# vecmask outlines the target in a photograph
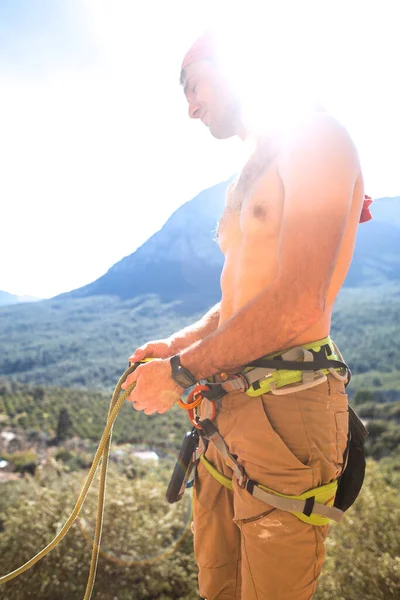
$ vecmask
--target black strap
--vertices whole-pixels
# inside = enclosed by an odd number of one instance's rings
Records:
[[[209,390],[205,390],[201,392],[201,395],[208,399],[208,400],[213,402],[222,397],[228,393],[222,386],[221,384],[213,384],[213,385]]]
[[[247,491],[251,494],[253,494],[253,491],[256,484],[256,482],[250,479],[248,479],[245,487]]]
[[[311,515],[314,507],[315,501],[315,496],[310,497],[305,500],[305,505],[302,513],[308,517]]]
[[[349,371],[349,367],[343,362],[338,360],[328,359],[327,358],[323,359],[302,362],[271,359],[264,358],[260,358],[251,362],[246,366],[270,368],[275,369],[295,370],[304,371],[313,371],[332,368],[342,368]]]

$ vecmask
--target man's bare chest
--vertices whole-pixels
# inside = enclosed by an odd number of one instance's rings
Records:
[[[225,208],[218,227],[218,238],[221,249],[224,253],[231,247],[240,243],[243,239],[256,242],[259,237],[276,237],[279,233],[282,219],[284,196],[283,184],[279,176],[276,163],[271,163],[265,172],[261,172],[253,179],[239,178],[230,188],[227,195]]]

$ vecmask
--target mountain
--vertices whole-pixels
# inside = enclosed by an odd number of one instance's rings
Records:
[[[216,225],[223,211],[226,189],[231,181],[227,180],[204,191],[175,211],[164,226],[132,254],[124,258],[116,264],[104,275],[90,284],[68,293],[62,294],[59,298],[78,298],[94,296],[116,295],[123,300],[146,294],[156,294],[163,303],[178,299],[183,312],[185,308],[191,312],[208,307],[219,300],[219,280],[223,263],[223,256],[215,240]]]
[[[381,221],[391,223],[400,227],[400,196],[396,197],[384,197],[377,200],[372,204],[371,209],[375,221]]]
[[[14,304],[18,302],[18,297],[7,292],[3,291],[0,290],[0,305],[5,305]]]
[[[37,298],[29,296],[19,296],[11,294],[5,291],[0,291],[0,306],[3,306],[12,304],[16,304],[26,302],[34,302],[39,300],[39,298]]]
[[[226,191],[231,179],[203,191],[199,195],[176,210],[163,227],[132,254],[119,261],[104,275],[95,281],[76,290],[63,294],[59,298],[78,298],[94,296],[115,295],[124,300],[145,294],[156,294],[163,303],[178,299],[183,313],[200,310],[218,301],[220,295],[219,280],[224,259],[214,238],[217,224],[223,210]],[[400,197],[378,199],[372,204],[373,220],[360,226],[352,265],[344,285],[348,287],[368,286],[400,280]]]
[[[400,197],[386,197],[375,200],[371,207],[373,219],[359,227],[355,249],[351,266],[343,287],[362,287],[400,281]]]

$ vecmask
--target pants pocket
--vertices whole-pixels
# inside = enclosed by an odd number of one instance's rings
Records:
[[[276,453],[280,455],[287,465],[292,468],[309,469],[312,458],[312,455],[301,406],[299,399],[295,396],[291,397],[289,396],[281,398],[265,394],[262,398],[263,415],[266,422],[266,427],[271,433],[274,448]]]
[[[336,462],[338,466],[342,467],[345,450],[347,445],[348,437],[348,421],[349,417],[348,412],[335,412],[336,432]]]
[[[238,528],[233,522],[233,493],[222,485],[199,462],[196,477],[193,506],[194,524],[194,549],[197,565],[203,578],[203,570],[219,568],[234,564],[234,568],[240,557],[240,534]]]
[[[248,476],[255,481],[275,491],[286,494],[299,494],[312,487],[312,469],[309,464],[310,458],[310,450],[301,417],[298,407],[293,411],[286,402],[286,397],[273,397],[265,395],[255,398],[249,398],[243,394],[242,398],[237,398],[235,402],[235,409],[232,413],[230,430],[226,435],[225,440],[232,454],[238,456],[238,461],[244,468]],[[258,501],[255,511],[242,518],[247,518],[265,511],[265,507]],[[276,414],[271,409],[270,402],[276,409]],[[276,422],[282,425],[282,429],[276,427]],[[250,495],[245,490],[244,499]],[[238,512],[235,508],[236,519],[243,517],[238,517]],[[274,418],[270,419],[270,412],[274,413]],[[284,430],[285,436],[281,435]],[[243,497],[242,493],[236,490]]]

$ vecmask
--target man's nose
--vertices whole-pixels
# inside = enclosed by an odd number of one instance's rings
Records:
[[[200,117],[200,107],[199,103],[193,101],[189,103],[189,107],[188,112],[190,118],[195,119]]]

